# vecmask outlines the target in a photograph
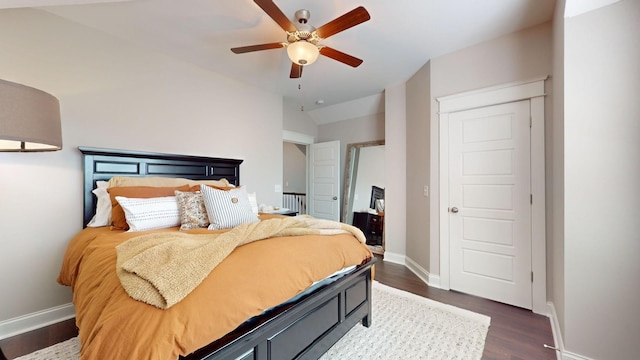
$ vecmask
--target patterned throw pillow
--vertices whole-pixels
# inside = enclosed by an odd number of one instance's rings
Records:
[[[198,228],[207,228],[209,225],[209,221],[202,194],[200,191],[192,192],[175,191],[175,194],[178,206],[180,217],[181,227],[180,225],[180,230],[188,230]]]
[[[202,185],[201,190],[210,224],[208,228],[211,230],[225,229],[234,227],[243,223],[259,221],[257,215],[252,212],[252,208],[245,188],[243,187],[232,189],[227,191],[215,189],[208,186]]]
[[[127,224],[129,225],[129,231],[142,231],[180,226],[180,217],[177,202],[175,196],[148,198],[128,198],[116,195],[116,199],[124,211]]]

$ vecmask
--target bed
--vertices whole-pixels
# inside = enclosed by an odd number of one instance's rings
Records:
[[[372,269],[375,259],[372,255],[350,251],[348,256],[341,252],[338,256],[357,263],[347,271],[321,282],[313,288],[291,298],[288,289],[262,279],[255,280],[261,286],[251,285],[252,278],[260,275],[248,275],[223,292],[206,288],[209,278],[224,278],[223,274],[238,274],[251,273],[253,267],[267,266],[275,274],[292,272],[274,264],[281,264],[280,255],[240,258],[250,251],[264,252],[267,241],[257,241],[238,248],[220,265],[212,271],[209,277],[181,302],[166,310],[153,309],[154,315],[143,319],[149,329],[157,324],[157,329],[164,329],[163,320],[184,309],[198,315],[184,320],[187,313],[179,315],[182,333],[153,333],[153,341],[149,341],[149,333],[137,339],[138,322],[129,322],[129,315],[119,310],[131,308],[134,313],[150,305],[128,298],[116,311],[93,310],[86,304],[105,303],[123,291],[114,283],[113,258],[114,251],[107,247],[132,237],[132,233],[123,231],[107,236],[103,228],[85,228],[72,242],[84,245],[64,255],[67,268],[66,285],[72,285],[81,341],[96,344],[94,352],[85,353],[83,344],[83,355],[90,359],[116,343],[131,343],[135,345],[129,353],[115,353],[120,358],[167,358],[156,343],[173,343],[173,356],[183,359],[317,359],[355,325],[360,322],[367,327],[371,324],[371,291]],[[197,181],[226,179],[233,185],[240,185],[240,160],[80,147],[84,163],[84,200],[83,225],[87,225],[95,213],[96,199],[92,193],[98,181],[105,181],[115,176],[138,177],[172,177],[187,178]],[[272,297],[269,302],[280,296],[285,298],[236,324],[232,321],[217,321],[217,312],[236,313],[225,309],[224,301],[242,302],[247,299]],[[350,247],[356,247],[348,234],[292,237],[277,237],[268,241],[280,242],[287,249],[299,246],[334,246],[326,243],[348,243]],[[92,256],[111,267],[102,280],[86,275],[82,279],[82,271],[90,271],[96,265],[81,262]],[[85,283],[87,288],[99,288],[108,295],[87,300],[80,283]],[[312,267],[317,268],[329,267],[335,261],[327,259]],[[108,319],[97,324],[90,324],[91,318],[104,317],[106,312]],[[320,250],[311,257],[328,256],[332,250]],[[223,304],[211,302],[216,296],[222,299]],[[220,334],[219,326],[232,327]],[[254,295],[248,296],[241,291],[255,291]],[[105,250],[108,255],[96,255]],[[196,318],[205,324],[195,324]],[[193,343],[201,343],[195,349]],[[101,356],[115,355],[102,353]],[[207,232],[200,229],[196,233]]]

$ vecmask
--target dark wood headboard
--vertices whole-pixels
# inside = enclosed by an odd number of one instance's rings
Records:
[[[89,222],[95,213],[96,205],[96,199],[92,192],[96,185],[96,181],[108,181],[112,176],[145,177],[153,176],[164,177],[177,177],[195,180],[217,180],[225,178],[234,185],[240,185],[239,167],[243,160],[183,155],[166,154],[134,151],[107,149],[87,147],[77,147],[83,154],[84,179],[83,184],[83,228]]]

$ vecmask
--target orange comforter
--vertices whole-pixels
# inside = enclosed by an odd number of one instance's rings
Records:
[[[82,345],[81,359],[175,359],[180,355],[186,355],[230,332],[247,319],[289,299],[319,280],[344,267],[361,264],[365,260],[372,257],[370,250],[352,235],[322,235],[270,238],[238,247],[192,292],[183,300],[165,311],[130,298],[122,287],[115,271],[116,257],[115,246],[131,238],[148,232],[132,233],[104,228],[85,228],[70,241],[57,282],[73,287],[76,320]],[[196,233],[208,231],[200,229],[189,231]],[[174,228],[156,231],[178,231]]]

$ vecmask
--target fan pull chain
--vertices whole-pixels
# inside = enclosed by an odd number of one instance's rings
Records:
[[[298,85],[298,89],[301,95],[302,87],[300,82]],[[301,104],[300,109],[301,112],[304,112],[304,105]],[[299,96],[302,97],[302,96],[303,95]]]

